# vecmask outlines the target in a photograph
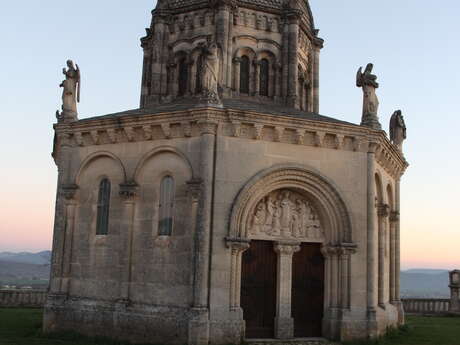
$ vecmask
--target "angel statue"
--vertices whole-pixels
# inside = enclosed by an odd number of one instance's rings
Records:
[[[369,63],[363,73],[362,68],[361,66],[357,73],[357,78],[356,82],[357,86],[363,89],[364,98],[363,103],[363,111],[361,125],[373,128],[374,129],[381,130],[381,125],[378,118],[378,112],[379,102],[376,93],[376,89],[380,86],[377,82],[377,76],[372,74],[373,64]]]
[[[69,117],[76,118],[77,114],[77,102],[80,103],[80,94],[81,76],[79,66],[74,64],[72,60],[68,60],[67,65],[68,69],[64,68],[63,73],[66,78],[59,86],[63,88],[62,99],[62,117]]]
[[[390,121],[390,138],[393,144],[396,145],[399,150],[402,151],[402,145],[404,141],[407,137],[407,132],[405,122],[401,110],[396,110],[393,114]]]
[[[216,43],[212,43],[208,46],[203,46],[203,63],[201,72],[202,89],[202,95],[205,100],[211,103],[219,104],[220,100],[218,90],[219,61],[218,47]]]

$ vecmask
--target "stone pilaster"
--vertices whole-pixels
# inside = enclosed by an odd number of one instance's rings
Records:
[[[126,235],[125,262],[123,272],[123,276],[121,284],[120,299],[122,301],[128,302],[130,299],[130,293],[132,280],[133,254],[134,221],[135,213],[135,204],[138,191],[138,186],[133,180],[119,185],[119,195],[123,200],[123,214],[121,226],[121,233]]]
[[[368,336],[373,337],[377,336],[378,334],[376,315],[376,308],[377,304],[376,297],[375,274],[377,261],[375,256],[376,252],[375,243],[375,236],[377,232],[375,228],[375,159],[376,159],[375,155],[378,145],[376,142],[369,142],[367,158],[367,300]]]
[[[277,275],[277,310],[275,322],[275,337],[278,339],[291,339],[294,335],[294,320],[292,317],[292,263],[293,255],[300,250],[300,243],[296,242],[277,242],[275,246],[275,250],[278,254]]]

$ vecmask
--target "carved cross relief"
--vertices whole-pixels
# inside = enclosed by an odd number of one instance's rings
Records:
[[[306,242],[311,242],[320,243],[324,241],[325,237],[317,212],[305,196],[287,189],[283,189],[272,192],[258,203],[251,217],[249,236],[251,239],[270,240],[279,240],[294,239]]]

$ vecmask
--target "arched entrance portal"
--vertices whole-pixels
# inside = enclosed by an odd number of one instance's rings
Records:
[[[351,263],[350,256],[355,250],[351,235],[351,225],[346,207],[340,195],[330,182],[316,173],[304,167],[283,165],[272,168],[258,174],[240,191],[233,207],[227,244],[231,251],[230,309],[241,312],[246,338],[272,338],[285,339],[321,336],[335,340],[340,331],[339,310],[348,310],[350,303],[350,275]]]

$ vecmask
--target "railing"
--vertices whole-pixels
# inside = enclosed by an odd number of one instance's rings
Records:
[[[443,314],[449,312],[450,299],[403,299],[402,302],[403,302],[404,310],[406,314]]]
[[[43,307],[46,301],[47,292],[43,290],[0,290],[0,307]]]

